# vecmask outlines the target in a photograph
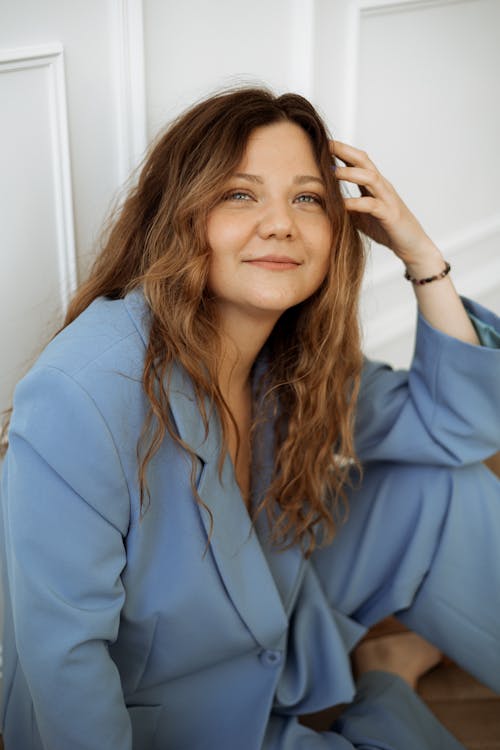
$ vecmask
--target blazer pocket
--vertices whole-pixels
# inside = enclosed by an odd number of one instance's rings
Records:
[[[132,726],[133,750],[150,750],[153,746],[160,715],[162,710],[162,705],[132,705],[127,707],[131,720]]]

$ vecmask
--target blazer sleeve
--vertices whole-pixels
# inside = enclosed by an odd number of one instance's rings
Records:
[[[7,570],[18,659],[29,688],[43,745],[51,750],[132,750],[131,722],[123,698],[119,674],[107,647],[116,639],[124,596],[121,574],[126,562],[124,539],[128,528],[130,505],[128,490],[117,452],[107,426],[90,396],[67,375],[54,368],[38,368],[26,376],[16,389],[3,492]],[[16,699],[12,690],[10,700]]]
[[[481,347],[467,344],[436,330],[419,313],[414,354],[410,371],[395,370],[383,363],[366,360],[362,378],[355,425],[355,445],[360,461],[394,461],[454,466],[482,461],[500,448],[500,318],[480,305],[464,298],[465,307],[481,341]]]

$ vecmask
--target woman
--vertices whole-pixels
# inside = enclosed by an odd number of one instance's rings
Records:
[[[2,489],[6,556],[5,691],[3,728],[7,750],[251,749],[348,748],[456,748],[461,746],[432,718],[411,687],[439,657],[438,646],[498,689],[500,585],[496,539],[500,531],[499,481],[479,462],[498,448],[499,320],[490,312],[456,296],[442,255],[364,152],[330,140],[314,108],[303,97],[245,88],[215,95],[184,113],[157,142],[120,213],[87,282],[76,293],[63,328],[16,390]],[[356,312],[365,252],[356,227],[390,247],[405,265],[420,306],[415,358],[409,374],[361,358]],[[404,621],[435,643],[436,648],[416,636],[390,638],[382,649],[361,645],[355,655],[356,685],[348,655],[369,625],[396,610]],[[353,700],[329,732],[317,734],[299,723],[297,716]],[[361,185],[362,197],[343,199],[338,179]],[[331,169],[334,155],[347,165]]]

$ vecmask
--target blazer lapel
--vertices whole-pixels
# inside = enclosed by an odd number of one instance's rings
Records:
[[[194,396],[192,385],[181,369],[176,367],[171,374],[170,404],[179,435],[197,454],[204,464],[198,487],[199,495],[212,513],[213,523],[210,544],[213,557],[226,590],[239,614],[257,642],[264,648],[273,648],[287,629],[288,623],[287,616],[276,584],[236,482],[231,459],[226,456],[220,477],[218,464],[221,436],[218,420],[214,415],[210,415],[209,430],[207,437]],[[210,532],[210,519],[206,510],[200,505],[199,509],[207,536]]]
[[[285,610],[289,616],[293,607],[298,586],[302,578],[302,572],[305,561],[301,548],[295,545],[285,550],[279,549],[271,541],[271,530],[266,512],[262,511],[258,516],[255,524],[259,540],[271,571],[275,584],[279,591]],[[274,470],[274,425],[271,417],[266,421],[259,425],[255,434],[253,456],[252,479],[252,491],[253,501],[256,505],[262,500],[271,481]]]
[[[263,536],[263,547],[252,524],[235,478],[231,460],[227,455],[219,478],[218,462],[221,440],[220,426],[215,414],[210,414],[208,435],[206,433],[196,401],[192,383],[183,370],[176,366],[172,372],[169,397],[170,406],[180,438],[188,444],[202,461],[203,467],[198,487],[200,496],[213,515],[213,526],[210,544],[215,563],[228,594],[241,617],[257,642],[264,648],[273,648],[287,629],[288,618],[304,561],[300,549],[296,547],[280,552],[273,550],[267,541],[267,523],[259,517],[257,527]],[[126,296],[126,304],[128,311],[146,343],[148,338],[147,305],[141,292],[136,291]],[[268,479],[267,474],[272,467],[271,460],[259,473],[259,494]],[[210,519],[206,509],[198,506],[207,535],[210,531]]]

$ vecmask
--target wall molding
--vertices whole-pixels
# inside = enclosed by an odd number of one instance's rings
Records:
[[[346,50],[349,58],[346,68],[346,74],[348,78],[345,88],[345,99],[344,103],[345,113],[345,123],[346,135],[345,140],[349,143],[354,143],[357,114],[357,100],[359,84],[358,77],[359,62],[360,32],[361,15],[354,2],[349,11],[347,26],[347,32],[348,41]]]
[[[55,200],[59,289],[62,310],[66,311],[71,296],[77,285],[76,255],[70,158],[63,48],[60,43],[55,44],[24,47],[7,50],[0,50],[0,74],[14,73],[21,70],[46,68],[49,76],[50,98],[49,105],[51,121],[51,142],[54,194]]]
[[[402,12],[413,10],[426,9],[433,7],[448,6],[460,3],[475,2],[479,0],[384,0],[358,0],[360,12],[364,15],[371,15]]]
[[[142,0],[113,0],[112,13],[114,76],[116,93],[118,161],[118,178],[120,185],[127,180],[131,172],[142,160],[148,145],[147,130],[144,35],[143,4]]]
[[[290,90],[301,94],[311,100],[314,95],[315,69],[315,57],[314,50],[315,44],[316,10],[315,0],[292,0],[290,10],[291,19],[290,52],[289,62],[290,76],[288,85]]]

